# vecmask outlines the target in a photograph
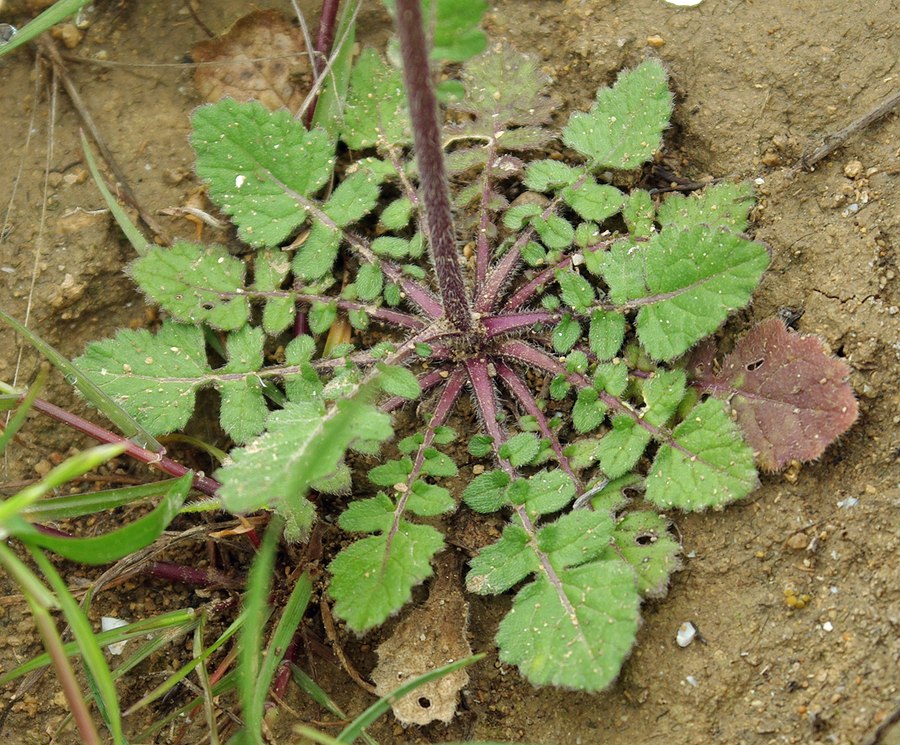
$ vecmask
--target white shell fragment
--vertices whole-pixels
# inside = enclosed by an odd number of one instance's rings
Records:
[[[676,642],[680,647],[684,648],[690,645],[694,640],[697,634],[697,630],[691,622],[685,622],[680,626],[676,635]]]
[[[102,616],[101,619],[101,630],[105,632],[126,626],[130,622],[113,617]],[[117,656],[123,653],[127,641],[123,641],[108,645],[107,650],[113,655]]]
[[[703,0],[664,0],[668,3],[676,6],[683,7],[693,7],[699,5]]]

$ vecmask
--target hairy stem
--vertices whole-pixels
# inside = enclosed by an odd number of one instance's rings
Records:
[[[423,204],[427,220],[431,256],[445,312],[451,323],[460,331],[467,332],[471,329],[472,320],[457,252],[438,118],[437,103],[430,76],[430,69],[419,0],[396,0],[396,20],[402,58],[404,79],[408,98]]]
[[[534,416],[543,437],[549,440],[552,448],[562,469],[571,479],[580,495],[583,489],[582,483],[571,468],[568,459],[563,453],[562,446],[555,433],[551,430],[545,415],[538,406],[529,389],[514,370],[505,363],[498,363],[496,367],[498,375],[502,378],[512,394],[529,415]]]
[[[385,565],[389,559],[391,546],[393,539],[400,527],[400,521],[406,509],[406,505],[411,494],[413,485],[418,478],[424,463],[426,450],[431,447],[435,434],[436,429],[444,423],[449,415],[457,398],[462,390],[465,379],[465,373],[459,367],[449,378],[445,388],[427,426],[422,444],[418,448],[411,472],[405,484],[406,488],[399,500],[395,509],[392,524],[386,536]],[[382,571],[386,568],[383,564]]]

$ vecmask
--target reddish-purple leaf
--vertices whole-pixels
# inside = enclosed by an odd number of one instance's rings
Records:
[[[755,449],[758,465],[764,470],[779,471],[793,460],[806,461],[818,458],[829,444],[846,431],[857,418],[857,403],[848,380],[849,368],[843,361],[828,355],[820,338],[791,333],[780,319],[772,318],[757,325],[738,342],[733,352],[726,356],[719,371],[714,373],[708,349],[694,358],[690,367],[698,383],[711,393],[728,401],[748,443]]]

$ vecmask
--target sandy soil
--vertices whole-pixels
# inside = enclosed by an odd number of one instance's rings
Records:
[[[659,0],[500,1],[489,11],[489,31],[542,58],[564,113],[588,105],[598,85],[611,83],[617,71],[653,54],[665,61],[678,95],[675,123],[666,146],[681,174],[689,178],[732,176],[756,181],[759,200],[753,232],[773,249],[774,263],[751,307],[731,324],[737,331],[784,308],[802,309],[798,330],[818,334],[851,365],[861,411],[859,423],[817,463],[769,477],[750,499],[723,512],[676,518],[687,558],[666,599],[646,606],[637,648],[614,687],[600,696],[533,688],[496,660],[491,641],[504,608],[492,601],[472,605],[471,646],[490,655],[472,671],[461,714],[452,724],[402,730],[389,716],[372,732],[383,744],[489,738],[563,745],[634,742],[767,744],[893,742],[875,731],[900,705],[900,594],[898,567],[900,325],[897,254],[900,238],[900,117],[892,114],[850,140],[810,173],[792,170],[802,154],[900,88],[898,5],[892,0],[785,3],[774,0],[706,0],[696,8],[678,8]],[[121,268],[133,255],[103,212],[101,199],[87,175],[78,144],[79,119],[62,90],[56,96],[29,51],[0,62],[3,86],[0,121],[7,152],[0,181],[0,210],[12,205],[0,249],[0,304],[21,319],[31,298],[31,325],[69,356],[121,326],[147,323],[147,311]],[[193,186],[187,115],[198,101],[183,55],[203,34],[177,0],[152,0],[131,4],[110,0],[96,4],[90,29],[71,53],[86,58],[106,57],[114,66],[70,62],[71,73],[145,209],[152,213],[183,203]],[[0,736],[2,743],[48,743],[63,714],[55,685],[45,679],[15,707]],[[69,436],[38,420],[11,454],[7,479],[32,477],[51,453],[67,451]],[[150,583],[102,596],[97,608],[136,617],[200,599]],[[0,665],[4,669],[36,650],[27,613],[8,592],[0,600]],[[372,701],[339,671],[319,661],[315,677],[344,709],[357,713]],[[201,3],[201,17],[218,32],[241,13],[242,2]],[[12,335],[0,329],[0,377],[13,380],[18,349]],[[701,631],[703,641],[681,650],[675,643],[676,629],[688,619]],[[346,640],[363,673],[375,664],[368,640]],[[158,682],[165,659],[129,683],[139,692]],[[290,703],[304,718],[321,719],[324,714],[293,693]],[[383,39],[383,23],[374,9],[363,19],[376,44]],[[190,236],[194,228],[186,222],[157,217],[172,235]],[[793,610],[784,600],[786,589],[812,597],[805,609]],[[60,380],[50,386],[46,397],[65,401],[69,392]],[[17,379],[28,380],[36,362],[26,353]],[[293,717],[282,711],[274,731],[288,733]],[[44,162],[51,170],[44,200]],[[289,2],[266,3],[289,11]],[[55,742],[75,742],[66,732]]]

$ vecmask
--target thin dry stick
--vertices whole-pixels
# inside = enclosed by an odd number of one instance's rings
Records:
[[[848,139],[891,112],[900,102],[900,91],[895,91],[870,111],[839,131],[825,138],[822,144],[808,156],[802,156],[794,166],[792,170],[795,172],[804,169],[810,171],[814,170],[814,166],[844,144]]]
[[[323,596],[320,600],[320,609],[325,630],[328,638],[332,645],[333,651],[341,663],[344,669],[352,680],[361,688],[371,695],[377,695],[373,685],[365,681],[346,656],[342,648],[338,639],[332,615],[326,599]]]
[[[154,217],[142,208],[130,187],[126,178],[101,134],[72,79],[69,74],[58,48],[54,41],[46,36],[40,36],[36,43],[41,52],[49,59],[61,81],[73,104],[113,174],[119,186],[118,190],[124,197],[138,212],[140,219],[155,236],[157,241],[166,245],[171,243],[171,238]]]

